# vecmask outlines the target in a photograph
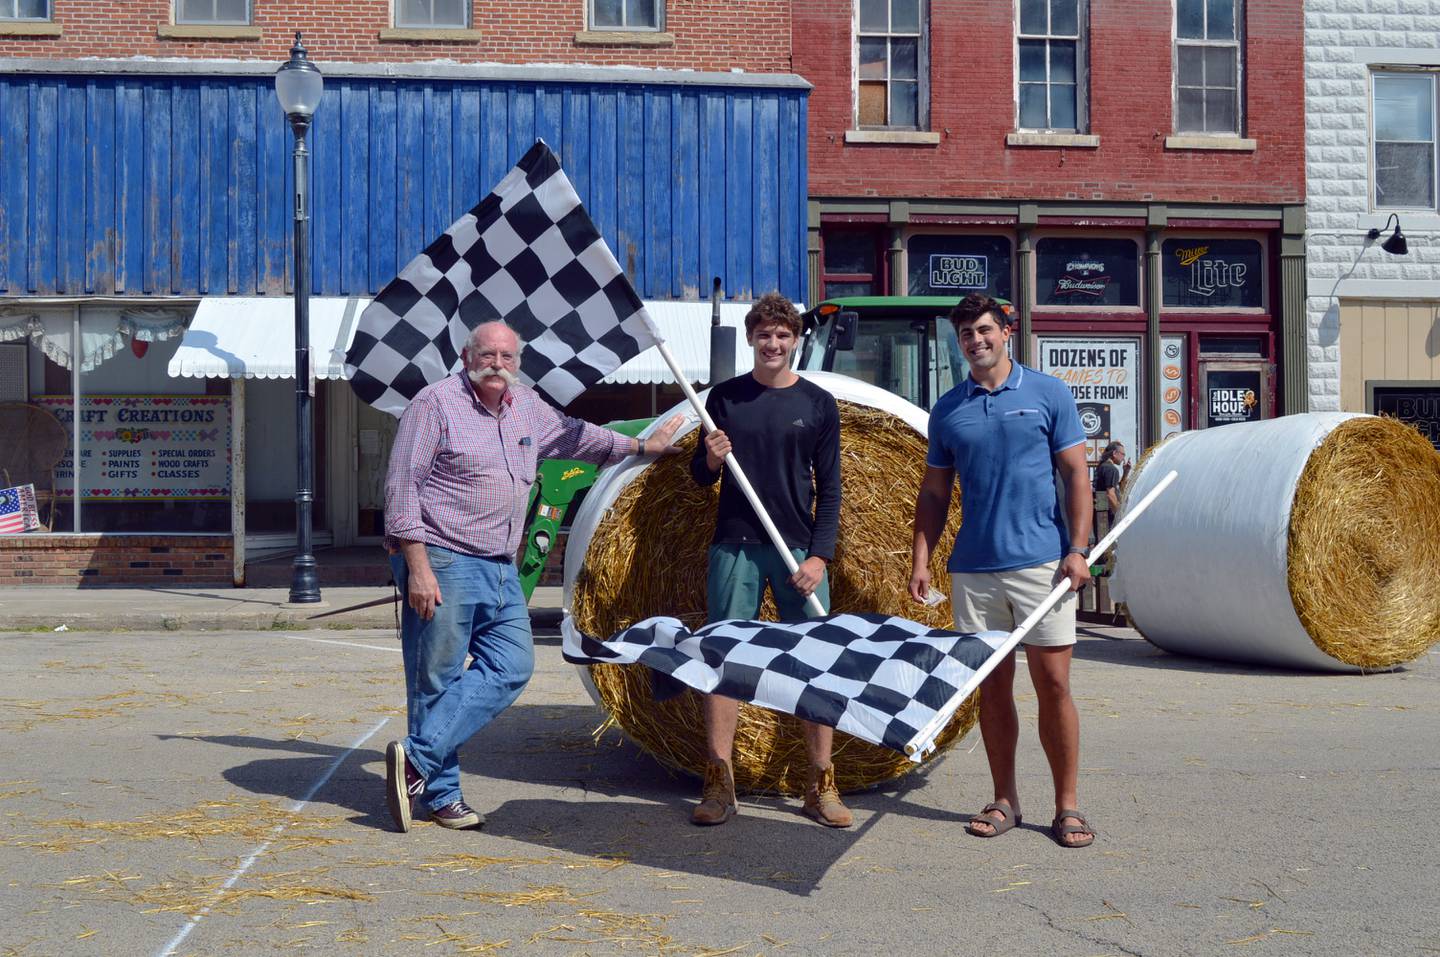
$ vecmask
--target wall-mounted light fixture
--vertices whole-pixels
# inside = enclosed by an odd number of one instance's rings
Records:
[[[1388,229],[1391,221],[1395,223],[1395,229],[1391,236],[1382,243],[1381,247],[1384,251],[1393,255],[1408,255],[1408,243],[1401,230],[1398,214],[1392,213],[1387,220],[1384,229]],[[1379,238],[1383,230],[1379,228],[1371,228],[1367,233],[1367,240],[1373,241]]]

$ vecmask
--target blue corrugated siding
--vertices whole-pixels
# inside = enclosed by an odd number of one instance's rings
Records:
[[[373,295],[432,238],[477,202],[539,136],[554,146],[596,223],[644,298],[706,298],[712,276],[721,276],[728,297],[747,298],[776,287],[797,300],[805,294],[805,92],[784,89],[331,78],[311,134],[313,291],[321,295]],[[290,286],[291,137],[267,77],[0,76],[0,295],[128,296],[285,295]]]

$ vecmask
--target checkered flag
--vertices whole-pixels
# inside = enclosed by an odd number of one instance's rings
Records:
[[[627,278],[586,212],[553,151],[539,140],[481,203],[449,227],[391,281],[365,310],[345,362],[355,393],[377,409],[399,416],[419,390],[458,370],[465,341],[475,325],[495,319],[507,322],[525,343],[519,377],[560,407],[629,359],[662,339]]]
[[[700,691],[734,698],[832,727],[866,741],[904,753],[919,762],[944,724],[929,732],[931,740],[915,741],[945,707],[963,701],[979,684],[985,664],[1004,649],[1010,636],[1007,632],[960,633],[934,628],[900,617],[877,614],[835,614],[791,623],[733,620],[712,623],[692,632],[674,617],[650,617],[603,641],[581,634],[567,615],[563,625],[563,656],[572,663],[644,664],[667,678]]]

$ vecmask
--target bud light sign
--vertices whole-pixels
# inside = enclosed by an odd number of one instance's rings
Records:
[[[934,254],[929,257],[929,286],[938,289],[984,289],[988,287],[987,256],[971,255]]]

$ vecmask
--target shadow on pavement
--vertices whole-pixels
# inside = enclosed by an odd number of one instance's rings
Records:
[[[687,819],[698,794],[697,781],[665,769],[628,739],[611,734],[596,745],[590,735],[600,713],[584,705],[516,705],[462,747],[460,755],[466,798],[488,816],[485,833],[548,849],[586,855],[623,854],[632,862],[664,870],[714,876],[808,895],[835,864],[887,813],[963,827],[970,815],[928,807],[907,800],[909,793],[927,786],[926,774],[918,773],[845,798],[857,815],[857,825],[844,831],[825,828],[802,816],[799,797],[741,796],[741,815],[719,828],[696,828]],[[223,746],[261,754],[225,770],[222,778],[240,790],[281,799],[301,800],[346,747],[307,740],[262,738],[252,735],[166,735],[158,739]],[[313,798],[354,811],[353,824],[385,831],[392,828],[384,798],[383,749],[367,747],[351,752],[342,770]],[[558,797],[513,796],[536,787],[560,792]]]
[[[1343,672],[1324,672],[1272,667],[1264,665],[1206,659],[1175,654],[1163,650],[1143,639],[1117,639],[1102,635],[1088,634],[1081,628],[1082,640],[1075,645],[1073,656],[1076,660],[1183,672],[1231,675],[1310,677],[1320,676],[1346,677],[1351,675]],[[1357,671],[1353,677],[1363,677]]]
[[[828,871],[854,848],[881,816],[864,808],[855,827],[842,830],[825,828],[802,816],[798,800],[784,803],[780,818],[774,817],[775,799],[741,798],[741,813],[720,827],[698,828],[689,823],[690,800],[662,804],[615,800],[514,799],[488,811],[485,833],[553,851],[585,855],[623,855],[629,862],[660,870],[770,887],[799,896],[807,896],[818,887]]]
[[[296,801],[304,799],[316,782],[348,748],[341,746],[294,739],[277,740],[245,735],[176,735],[160,734],[158,740],[201,742],[254,751],[284,751],[297,756],[260,758],[226,769],[222,775],[228,783],[251,793]],[[357,825],[387,830],[391,825],[384,797],[382,774],[362,770],[363,765],[384,760],[383,750],[364,748],[353,751],[345,762],[350,773],[342,778],[338,772],[312,800],[323,800],[357,812],[361,816],[350,819]]]

